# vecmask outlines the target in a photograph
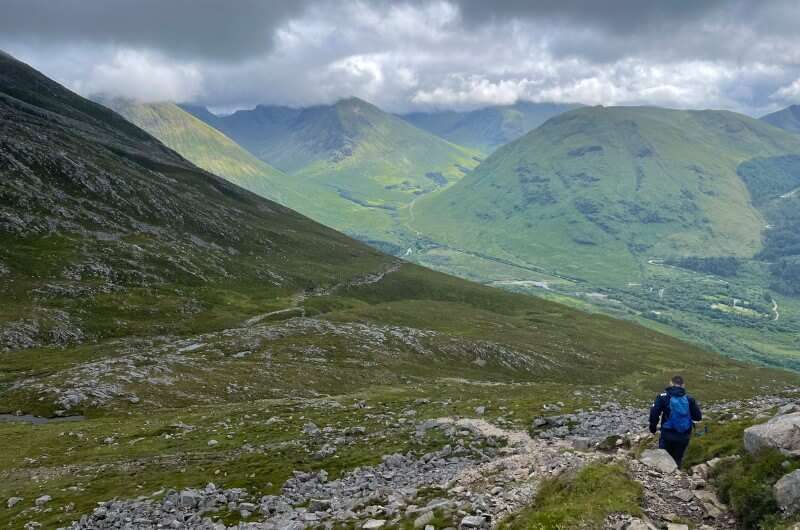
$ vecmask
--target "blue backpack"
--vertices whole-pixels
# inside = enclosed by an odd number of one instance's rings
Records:
[[[692,422],[689,409],[689,403],[688,396],[670,396],[669,403],[670,414],[668,418],[661,427],[674,430],[680,433],[685,433],[690,431],[692,427]]]

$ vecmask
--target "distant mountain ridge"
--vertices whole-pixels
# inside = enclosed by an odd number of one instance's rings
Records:
[[[262,160],[289,174],[296,190],[306,199],[288,204],[323,223],[365,240],[399,245],[405,237],[403,227],[398,224],[398,211],[407,207],[420,196],[437,192],[458,181],[479,162],[478,152],[449,142],[357,98],[348,98],[336,103],[299,109],[264,105],[225,116],[215,116],[203,108],[183,107],[189,112],[221,131]]]
[[[262,196],[286,204],[290,201],[295,192],[290,189],[290,178],[282,172],[253,156],[221,132],[198,119],[173,103],[139,103],[125,99],[96,97],[97,101],[111,108],[133,123],[154,136],[196,165],[210,172],[222,176],[231,182]]]
[[[458,144],[478,149],[485,153],[490,153],[496,148],[520,137],[539,126],[547,120],[562,113],[583,106],[577,104],[537,103],[520,101],[512,105],[487,107],[466,112],[452,111],[417,112],[401,115],[401,117],[418,127]]]
[[[761,249],[762,215],[751,203],[749,191],[737,172],[738,164],[757,156],[800,153],[800,139],[750,118],[725,111],[682,111],[645,107],[586,107],[560,115],[520,139],[498,150],[460,183],[440,195],[417,204],[417,229],[461,246],[484,248],[490,240],[497,251],[577,276],[617,276],[620,282],[627,274],[635,274],[642,256],[691,255],[753,255]]]
[[[762,120],[775,126],[793,133],[800,133],[800,105],[793,105],[786,108],[762,117],[761,120]]]

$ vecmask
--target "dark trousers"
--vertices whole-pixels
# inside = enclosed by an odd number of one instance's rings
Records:
[[[679,467],[681,466],[683,457],[690,441],[690,434],[683,434],[672,431],[668,431],[662,430],[659,442],[659,448],[666,450],[674,460]]]

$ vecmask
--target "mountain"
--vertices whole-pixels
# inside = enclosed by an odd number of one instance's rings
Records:
[[[349,507],[342,517],[360,528],[393,491],[403,490],[419,506],[416,494],[489,460],[499,469],[507,460],[506,440],[526,431],[535,417],[613,402],[641,405],[675,370],[685,370],[697,378],[699,399],[744,398],[797,384],[794,374],[734,362],[638,325],[577,311],[558,304],[477,285],[396,260],[198,168],[113,111],[78,96],[7,55],[0,55],[0,330],[0,437],[3,441],[0,498],[10,500],[0,514],[2,527],[91,528],[129,525],[204,528],[265,522],[266,527],[301,527],[313,512],[304,507],[321,495]],[[566,458],[561,446],[536,439],[555,458]],[[376,480],[388,486],[375,489],[349,486]],[[612,403],[605,408],[618,418],[628,410]],[[481,416],[472,425],[452,418]],[[625,425],[639,425],[637,412]]]
[[[487,107],[467,112],[449,111],[427,112],[418,112],[401,115],[403,119],[422,129],[442,137],[454,143],[477,149],[484,153],[490,153],[500,146],[515,140],[555,116],[580,106],[572,104],[535,103],[521,101],[512,105]]]
[[[781,110],[764,116],[760,119],[770,124],[793,133],[800,133],[800,105],[793,105]]]
[[[288,189],[288,176],[255,157],[219,131],[200,120],[173,103],[140,103],[119,98],[107,99],[99,98],[99,102],[111,108],[127,119],[153,136],[197,166],[210,172],[223,177],[235,184],[260,195],[275,200],[284,204],[290,201],[289,197],[293,192]]]
[[[800,277],[797,207],[800,169],[800,137],[739,114],[721,111],[683,111],[641,107],[586,107],[557,116],[520,139],[497,150],[463,180],[437,196],[418,200],[408,226],[428,239],[415,247],[414,261],[474,279],[631,319],[688,338],[735,356],[796,367],[797,335],[800,330],[800,301],[793,286]]]
[[[761,249],[761,234],[765,223],[737,169],[741,163],[758,156],[800,153],[800,139],[742,115],[719,111],[678,111],[654,108],[592,108],[579,109],[560,115],[524,137],[496,151],[465,179],[439,196],[418,202],[415,228],[449,244],[470,248],[478,248],[580,278],[603,279],[619,285],[636,280],[641,260],[674,256],[751,256]]]
[[[286,204],[323,223],[365,240],[388,242],[392,245],[402,244],[406,236],[404,228],[397,223],[398,211],[407,207],[420,196],[436,192],[456,182],[478,163],[477,152],[451,143],[416,127],[360,99],[350,98],[333,104],[300,109],[260,106],[248,111],[239,111],[231,115],[211,118],[201,109],[188,107],[196,116],[209,122],[256,156],[292,176],[295,187],[307,196],[305,200]]]

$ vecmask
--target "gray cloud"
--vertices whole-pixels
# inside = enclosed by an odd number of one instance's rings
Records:
[[[794,26],[800,18],[800,3],[793,0],[751,2],[744,0],[666,0],[661,2],[570,0],[511,1],[451,0],[446,1],[332,0],[275,1],[149,0],[0,0],[0,46],[81,93],[105,92],[143,99],[190,101],[230,110],[262,103],[309,105],[355,94],[393,111],[427,108],[466,108],[518,100],[581,102],[591,104],[647,104],[699,108],[726,108],[757,114],[800,100],[800,37]]]
[[[303,12],[308,3],[304,0],[293,0],[284,2],[264,0],[237,0],[233,2],[218,0],[1,0],[0,5],[0,33],[5,39],[22,41],[30,44],[47,43],[84,43],[141,47],[156,50],[185,59],[239,59],[263,53],[271,48],[274,30],[286,20]]]

